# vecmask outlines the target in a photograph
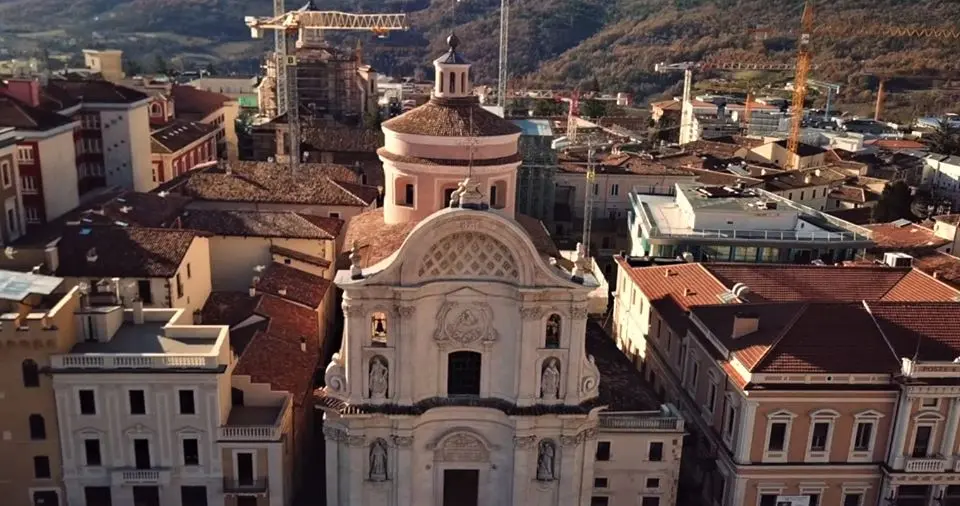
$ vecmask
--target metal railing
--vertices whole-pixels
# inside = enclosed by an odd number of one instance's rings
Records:
[[[187,355],[153,354],[69,354],[65,355],[55,355],[51,357],[51,365],[53,369],[211,369],[219,368],[218,356],[214,355]]]
[[[666,416],[659,412],[652,412],[648,413],[599,415],[599,429],[620,430],[670,431],[682,431],[684,426],[684,420],[678,416]]]

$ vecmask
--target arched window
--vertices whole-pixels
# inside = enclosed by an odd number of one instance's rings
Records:
[[[449,92],[451,93],[455,93],[456,91],[456,74],[452,72],[449,75]]]
[[[447,394],[451,396],[459,395],[480,396],[481,367],[482,357],[480,353],[469,351],[459,351],[448,354],[447,389]]]
[[[40,387],[39,374],[39,369],[37,363],[31,359],[27,359],[22,362],[22,378],[24,387]]]
[[[32,414],[29,418],[29,427],[31,440],[42,440],[46,439],[45,421],[42,415],[36,414]]]
[[[561,318],[558,314],[553,314],[549,316],[546,324],[545,335],[545,348],[560,348]]]
[[[151,104],[150,109],[150,115],[153,116],[158,116],[162,115],[162,108],[160,104],[155,102]]]
[[[387,345],[387,337],[388,323],[386,314],[383,312],[376,312],[371,315],[371,337],[373,346],[380,346],[382,347]]]

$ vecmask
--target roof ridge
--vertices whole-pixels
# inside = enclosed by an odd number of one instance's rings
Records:
[[[344,187],[339,182],[335,180],[331,177],[327,175],[323,176],[338,188],[344,192],[352,197],[357,202],[361,204],[366,205],[370,203],[364,201],[361,197]]]
[[[863,299],[862,305],[870,317],[876,328],[891,352],[895,361],[900,363],[900,358],[885,332],[883,330],[878,321],[874,315],[869,302]]]
[[[772,343],[749,369],[751,373],[762,365],[766,361],[771,358],[772,351],[782,342],[789,332],[794,326],[801,316],[805,314],[810,306],[810,303],[804,302],[800,308]]]

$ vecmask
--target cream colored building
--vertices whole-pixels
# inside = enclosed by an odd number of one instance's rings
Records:
[[[82,49],[85,67],[95,72],[99,72],[106,80],[114,82],[121,80],[125,77],[122,64],[122,50],[100,50]]]
[[[622,259],[612,320],[618,343],[665,399],[676,403],[689,421],[690,437],[682,466],[687,500],[702,504],[775,506],[787,496],[807,496],[811,505],[863,506],[889,504],[929,505],[958,480],[944,473],[955,461],[958,407],[949,401],[950,394],[930,387],[952,381],[951,356],[960,355],[951,319],[959,308],[956,290],[912,268],[718,264],[688,264],[645,267],[630,259]]]
[[[79,292],[75,289],[59,296],[44,298],[53,290],[61,288],[61,279],[35,275],[32,280],[47,284],[45,288],[34,283],[23,302],[7,299],[10,294],[4,292],[0,332],[0,432],[0,493],[6,506],[66,506],[61,469],[60,437],[53,385],[50,377],[41,372],[50,365],[50,356],[68,351],[75,341],[75,323],[73,314],[79,303]],[[29,275],[0,271],[0,276],[7,280],[32,281]]]
[[[339,271],[334,281],[343,292],[344,341],[325,371],[325,386],[316,396],[324,417],[327,506],[358,504],[472,506],[543,504],[673,505],[685,423],[669,405],[660,406],[596,322],[588,321],[591,292],[601,284],[581,254],[572,261],[560,256],[541,223],[514,213],[519,128],[483,109],[471,93],[470,66],[457,51],[459,41],[451,35],[449,51],[434,62],[437,80],[432,102],[383,124],[387,145],[380,150],[387,188],[383,211],[362,213],[349,221],[346,242],[358,238],[349,269]]]

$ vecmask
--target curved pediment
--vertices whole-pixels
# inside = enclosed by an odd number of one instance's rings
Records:
[[[500,241],[486,234],[474,232],[456,232],[443,238],[421,257],[417,271],[418,277],[423,280],[432,279],[454,278],[499,279],[516,282],[520,279],[520,267],[515,256],[509,247]]]

